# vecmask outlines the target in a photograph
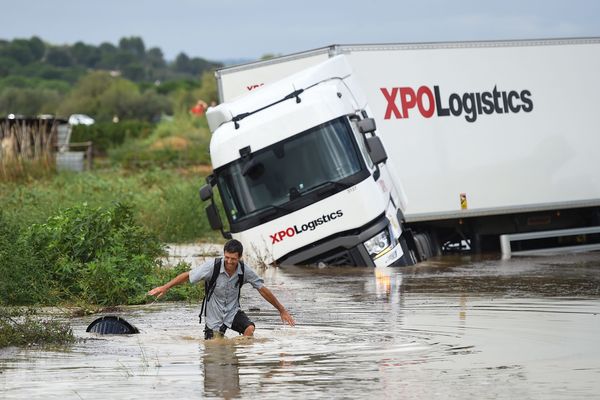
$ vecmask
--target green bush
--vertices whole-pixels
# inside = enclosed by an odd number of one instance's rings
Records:
[[[204,293],[204,284],[198,284],[194,285],[188,284],[173,286],[165,296],[160,298],[163,301],[196,301],[201,300]],[[153,288],[164,284],[174,278],[179,274],[190,270],[190,265],[184,262],[181,262],[173,268],[162,268],[156,269],[154,274],[149,279],[149,286]]]
[[[133,120],[123,121],[117,123],[97,123],[89,126],[83,125],[77,125],[73,127],[71,142],[81,142],[92,141],[95,154],[106,154],[108,150],[119,146],[128,140],[148,137],[154,128],[153,124],[143,121]]]
[[[4,213],[0,211],[0,277],[0,304],[31,304],[47,302],[50,296],[52,284],[48,284],[50,277],[49,270],[24,236],[20,228],[7,220]]]
[[[110,207],[91,207],[85,203],[67,209],[49,218],[45,223],[35,224],[24,230],[16,227],[0,214],[0,305],[29,305],[84,304],[106,306],[143,303],[151,300],[146,294],[149,289],[165,283],[190,267],[187,263],[181,263],[172,269],[163,268],[159,257],[164,254],[164,247],[155,235],[150,233],[135,222],[131,207],[118,203]],[[201,286],[187,285],[174,289],[166,300],[178,300],[199,298],[203,290]]]
[[[210,134],[205,118],[183,115],[171,120],[162,121],[158,124],[150,136],[144,139],[134,140],[126,142],[121,146],[109,151],[109,156],[112,162],[130,170],[136,170],[156,167],[165,168],[177,168],[210,164],[209,148]]]
[[[14,228],[0,215],[0,305],[35,305],[77,304],[107,306],[126,304],[138,304],[153,300],[146,295],[149,289],[167,282],[191,266],[182,262],[174,268],[164,268],[158,258],[164,254],[164,248],[157,238],[135,223],[130,207],[120,204],[107,208],[99,207],[95,208],[84,204],[65,210],[49,218],[45,223],[32,225],[25,231]],[[199,299],[203,291],[201,286],[185,285],[171,290],[166,300]]]
[[[133,214],[130,207],[118,203],[109,208],[93,208],[85,204],[67,209],[61,213],[48,219],[46,223],[32,225],[25,234],[26,239],[43,262],[50,270],[50,281],[54,283],[58,300],[68,300],[79,299],[93,304],[106,305],[128,304],[138,302],[148,286],[147,279],[157,265],[157,258],[164,253],[164,248],[156,237],[134,223]]]

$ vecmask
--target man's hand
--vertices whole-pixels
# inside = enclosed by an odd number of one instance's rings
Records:
[[[147,293],[147,294],[152,296],[156,296],[158,298],[157,299],[161,297],[167,293],[169,289],[165,285],[154,288]]]
[[[164,285],[155,288],[146,293],[147,295],[156,296],[157,299],[161,297],[167,293],[173,286],[179,285],[185,282],[189,281],[189,270],[180,274],[169,282]]]
[[[293,317],[289,313],[285,308],[284,310],[280,312],[280,316],[282,321],[285,323],[289,324],[291,326],[295,326],[295,321]]]
[[[267,287],[263,286],[258,290],[262,297],[274,306],[280,313],[281,320],[285,323],[289,324],[290,326],[294,326],[295,322],[293,318],[289,313],[285,307],[280,303],[272,292],[267,288]]]

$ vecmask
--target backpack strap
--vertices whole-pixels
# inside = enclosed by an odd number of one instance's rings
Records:
[[[201,309],[199,316],[199,323],[202,324],[202,315],[206,313],[205,307],[210,299],[216,285],[216,281],[220,272],[221,258],[215,258],[213,268],[213,272],[209,281],[205,280],[205,291]]]
[[[237,281],[238,289],[238,306],[242,307],[241,306],[240,304],[241,288],[244,283],[245,266],[243,261],[240,260],[241,272],[241,274],[238,274],[238,283]]]

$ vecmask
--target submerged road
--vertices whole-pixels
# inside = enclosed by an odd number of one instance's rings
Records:
[[[227,339],[205,342],[197,322],[198,304],[162,303],[124,309],[120,314],[140,329],[139,336],[98,336],[84,332],[87,326],[97,315],[74,320],[75,335],[83,339],[68,351],[0,350],[0,397],[9,399],[54,398],[95,399],[122,398],[298,398],[517,399],[586,399],[598,397],[600,386],[600,252],[552,257],[516,258],[508,261],[462,257],[437,259],[407,268],[374,270],[363,268],[287,268],[263,270],[266,283],[297,319],[297,328],[283,326],[276,311],[249,286],[243,288],[242,306],[257,324],[256,338],[247,340],[229,333]]]

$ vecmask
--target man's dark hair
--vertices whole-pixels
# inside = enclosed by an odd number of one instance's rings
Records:
[[[227,241],[225,245],[224,246],[224,252],[233,253],[237,253],[241,258],[243,251],[243,247],[242,243],[235,239],[230,239],[232,240]]]

